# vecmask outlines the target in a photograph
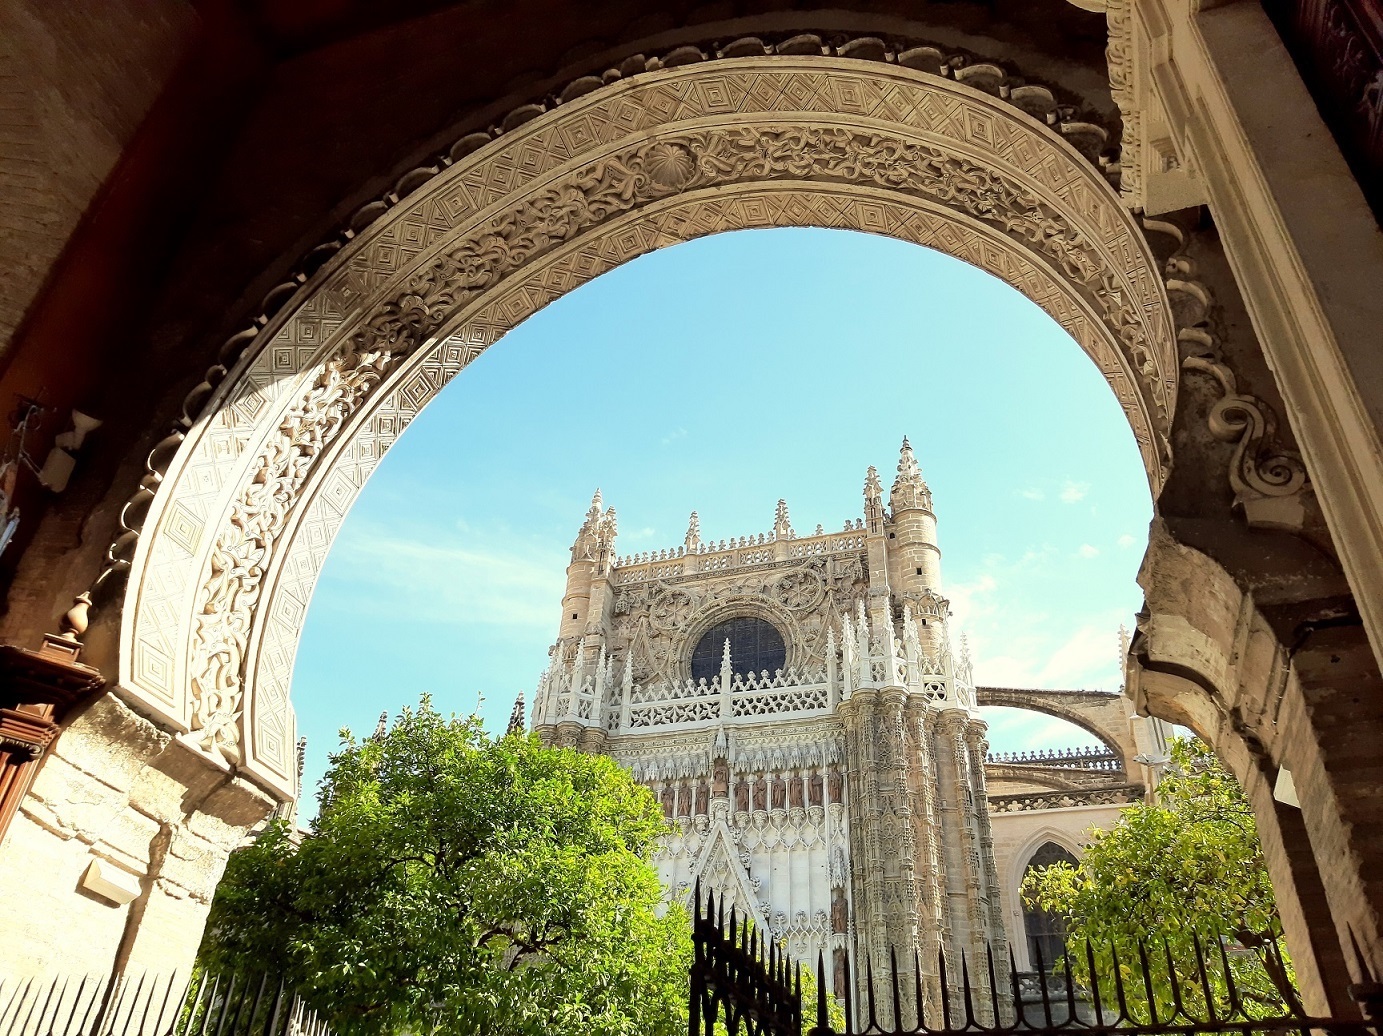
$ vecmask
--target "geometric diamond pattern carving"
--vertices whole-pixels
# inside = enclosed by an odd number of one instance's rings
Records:
[[[121,686],[200,730],[205,749],[239,757],[246,773],[284,794],[292,793],[291,667],[305,606],[342,517],[384,452],[429,400],[477,355],[537,309],[614,266],[664,245],[731,229],[805,225],[857,229],[931,246],[995,274],[1022,292],[1061,324],[1104,374],[1129,419],[1155,489],[1165,476],[1177,361],[1161,279],[1139,231],[1104,179],[1049,128],[1001,102],[959,84],[896,66],[807,57],[739,60],[653,72],[565,103],[497,139],[433,178],[357,236],[261,331],[238,376],[220,385],[204,419],[186,435],[150,508],[127,590],[121,657]]]

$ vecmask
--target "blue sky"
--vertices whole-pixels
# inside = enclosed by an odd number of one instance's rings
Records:
[[[443,711],[479,712],[491,728],[503,728],[517,691],[531,695],[557,627],[569,548],[596,486],[620,514],[619,554],[679,545],[695,508],[706,540],[768,531],[779,496],[787,499],[796,530],[835,529],[861,514],[865,468],[874,463],[890,484],[901,438],[908,434],[934,495],[954,632],[967,631],[980,682],[1011,686],[1118,688],[1117,630],[1142,604],[1135,577],[1152,511],[1149,492],[1131,431],[1098,370],[1058,325],[1009,286],[948,256],[894,240],[841,231],[788,229],[724,234],[658,251],[605,274],[541,311],[476,360],[428,407],[387,455],[348,516],[321,574],[298,653],[292,695],[309,748],[305,787],[314,788],[342,726],[367,734],[383,709],[393,713],[426,690]],[[993,709],[990,740],[996,751],[1090,743],[1087,735],[1049,717]]]

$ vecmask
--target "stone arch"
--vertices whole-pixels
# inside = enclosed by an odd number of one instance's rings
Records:
[[[1166,477],[1177,372],[1175,343],[1157,265],[1131,216],[1099,171],[1045,123],[976,89],[910,68],[844,58],[775,56],[666,68],[592,90],[513,128],[431,176],[396,188],[405,198],[383,212],[303,284],[254,337],[185,435],[157,485],[131,567],[121,625],[120,692],[186,735],[189,742],[283,797],[293,796],[293,720],[287,694],[297,637],[316,576],[343,516],[381,455],[426,402],[477,355],[535,310],[607,269],[666,244],[738,228],[812,225],[880,233],[936,248],[1005,279],[1062,324],[1108,379],[1134,431],[1155,494]]]
[[[1003,900],[1016,914],[1011,923],[1011,935],[1016,936],[1014,948],[1020,966],[1027,968],[1029,959],[1021,891],[1022,881],[1032,857],[1040,847],[1050,842],[1070,853],[1078,860],[1083,856],[1084,846],[1067,830],[1051,822],[1042,824],[1032,831],[1008,858],[1000,879]]]
[[[976,691],[978,705],[982,707],[1006,707],[1038,712],[1063,720],[1083,729],[1101,741],[1117,754],[1125,772],[1137,751],[1128,722],[1129,703],[1119,695],[1100,691],[978,687]]]

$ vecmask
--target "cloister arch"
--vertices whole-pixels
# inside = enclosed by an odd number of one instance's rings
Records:
[[[647,249],[722,229],[819,223],[920,240],[996,273],[1051,312],[1105,371],[1135,430],[1159,505],[1142,577],[1148,602],[1129,655],[1133,698],[1162,717],[1194,719],[1250,791],[1268,854],[1308,1003],[1347,1004],[1345,981],[1383,974],[1383,876],[1376,837],[1377,745],[1362,744],[1382,726],[1377,666],[1379,515],[1376,386],[1366,380],[1377,303],[1364,286],[1380,261],[1374,225],[1357,220],[1346,172],[1335,191],[1302,190],[1331,169],[1324,128],[1256,4],[1163,5],[1146,21],[1136,4],[1107,5],[1109,90],[1124,117],[1120,180],[1124,206],[1192,207],[1190,228],[1159,219],[1155,229],[1177,239],[1166,293],[1134,217],[1116,202],[1097,165],[1065,142],[1095,135],[1005,84],[1002,69],[962,56],[952,66],[871,38],[827,45],[811,35],[781,41],[773,58],[759,39],[705,49],[685,46],[584,78],[550,99],[502,115],[502,131],[469,135],[350,220],[344,249],[333,243],[308,256],[294,280],[272,292],[255,327],[233,339],[189,400],[179,430],[155,449],[98,587],[85,676],[114,690],[65,723],[26,808],[28,842],[0,847],[44,880],[41,897],[15,892],[30,919],[79,911],[122,966],[157,951],[173,925],[155,915],[185,908],[189,940],[230,845],[292,788],[288,667],[308,593],[342,515],[381,452],[442,384],[516,322],[571,286]],[[31,553],[27,607],[10,611],[10,631],[33,638],[94,572],[94,545],[44,572],[52,553]],[[87,848],[145,876],[127,915],[81,900],[66,875],[88,865]],[[82,805],[46,814],[68,771],[109,756],[109,768],[79,776],[104,796],[96,825]],[[482,98],[502,112],[514,90],[484,61]],[[1307,791],[1297,811],[1272,797],[1284,769]],[[1188,363],[1181,392],[1167,297],[1173,298]],[[390,104],[408,106],[407,90],[361,75]],[[103,336],[59,336],[64,361]],[[1209,326],[1206,313],[1238,307],[1227,328]],[[781,31],[774,19],[753,18],[734,30]],[[183,861],[195,851],[210,861],[195,881]],[[65,543],[66,526],[47,522],[47,543]],[[1168,476],[1169,442],[1178,431],[1179,466]],[[123,610],[110,594],[130,569]]]
[[[478,354],[530,313],[604,270],[668,243],[731,229],[801,225],[858,229],[929,245],[995,274],[1039,304],[1067,330],[1108,379],[1133,429],[1155,494],[1167,476],[1178,360],[1165,292],[1151,249],[1099,169],[1040,119],[975,88],[899,65],[837,57],[774,56],[664,68],[598,88],[525,122],[423,178],[325,264],[260,331],[179,444],[148,509],[124,601],[119,666],[121,692],[277,795],[292,795],[292,715],[287,696],[293,651],[311,588],[341,518],[380,456],[422,406]]]

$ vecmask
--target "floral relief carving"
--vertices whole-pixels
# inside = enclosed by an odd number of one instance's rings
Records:
[[[395,341],[366,350],[346,348],[328,360],[308,391],[287,413],[258,456],[253,478],[236,501],[227,524],[210,555],[209,573],[201,589],[192,653],[192,726],[202,747],[237,763],[242,757],[238,722],[243,709],[243,663],[253,614],[275,544],[314,460],[401,355]]]
[[[796,611],[810,609],[819,603],[824,593],[824,584],[819,575],[807,569],[799,569],[782,577],[774,584],[773,593],[777,600],[789,609]]]
[[[434,259],[410,278],[403,292],[380,307],[355,336],[357,348],[411,348],[437,332],[457,307],[499,282],[507,274],[584,230],[635,207],[695,188],[726,183],[785,178],[874,186],[933,200],[996,227],[1048,259],[1069,282],[1080,286],[1124,347],[1135,372],[1142,376],[1155,426],[1164,441],[1169,423],[1169,393],[1141,319],[1093,240],[1030,189],[994,170],[935,146],[875,132],[820,126],[741,126],[686,133],[631,148],[583,168],[558,185],[540,191]]]
[[[679,630],[684,628],[696,608],[696,600],[684,590],[669,590],[658,597],[654,602],[649,612],[652,623],[664,630]]]

